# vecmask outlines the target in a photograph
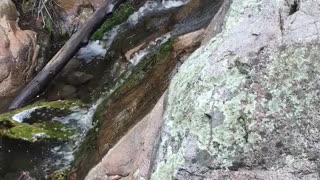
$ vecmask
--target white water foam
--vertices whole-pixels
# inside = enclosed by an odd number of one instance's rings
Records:
[[[134,65],[136,65],[148,54],[149,54],[148,50],[144,49],[144,50],[139,51],[135,53],[134,54],[133,59],[132,57],[129,61]]]
[[[117,26],[116,26],[110,31],[104,35],[103,40],[104,41],[91,41],[84,47],[83,47],[80,49],[75,57],[78,59],[85,61],[86,63],[90,63],[92,60],[100,57],[104,57],[109,49],[111,45],[118,33],[120,28],[120,25],[119,25]]]
[[[29,118],[31,117],[31,113],[40,108],[41,107],[36,107],[26,110],[14,115],[12,118],[13,120],[20,123],[24,122],[24,120]]]
[[[83,60],[87,63],[91,62],[94,59],[98,57],[104,57],[106,53],[106,49],[104,47],[103,43],[102,43],[99,41],[90,41],[86,46],[81,48],[78,52],[76,56],[77,59]]]
[[[81,109],[76,109],[74,110],[75,112],[65,117],[55,118],[52,120],[60,122],[64,124],[68,127],[68,126],[77,127],[78,131],[78,133],[73,136],[71,142],[63,145],[60,145],[51,149],[52,153],[59,157],[58,159],[49,159],[47,163],[52,163],[57,167],[63,167],[67,168],[71,164],[74,159],[74,152],[78,150],[79,146],[83,141],[84,140],[87,133],[93,126],[93,117],[99,104],[104,100],[101,97],[98,101],[87,110]],[[50,162],[53,161],[55,162]]]
[[[164,36],[159,37],[154,41],[150,42],[150,43],[147,48],[146,48],[135,53],[134,54],[133,59],[132,57],[129,61],[134,65],[137,65],[145,56],[149,54],[154,50],[155,46],[160,46],[166,42],[168,41],[171,36],[169,32],[168,34],[162,35]]]
[[[105,43],[105,49],[107,53],[109,49],[118,33],[120,28],[120,25],[118,25],[113,28],[112,29],[112,30],[108,32],[104,35],[103,40],[107,41]]]
[[[131,15],[129,16],[128,21],[131,24],[135,25],[140,21],[138,20],[145,15],[143,14],[147,14],[146,13],[151,11],[155,9],[159,6],[159,2],[153,1],[147,1],[143,6],[139,8],[139,10],[135,12]]]
[[[162,0],[161,2],[155,1],[148,1],[137,11],[132,14],[128,19],[128,23],[132,25],[136,25],[139,21],[142,18],[148,13],[156,10],[159,11],[163,10],[168,9],[179,7],[184,5],[188,3],[191,0]]]
[[[167,9],[178,7],[182,6],[189,2],[190,1],[175,0],[163,0],[162,3],[163,7]]]
[[[108,12],[112,12],[114,7],[114,4],[112,4],[108,6]]]

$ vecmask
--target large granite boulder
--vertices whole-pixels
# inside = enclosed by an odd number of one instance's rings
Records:
[[[158,180],[181,179],[185,180],[208,179],[288,179],[319,179],[320,125],[319,107],[320,103],[319,89],[320,65],[320,46],[319,42],[320,18],[319,1],[309,0],[232,0],[225,0],[224,4],[212,22],[208,33],[210,37],[207,43],[190,56],[173,79],[170,86],[160,143],[154,164],[151,179]]]
[[[17,17],[17,13],[16,8],[14,4],[11,0],[2,0],[0,3],[0,67],[0,109],[8,103],[9,99],[13,97],[17,92],[22,87],[31,79],[34,74],[37,63],[38,46],[36,44],[36,33],[26,30],[21,30],[18,26],[16,21]]]

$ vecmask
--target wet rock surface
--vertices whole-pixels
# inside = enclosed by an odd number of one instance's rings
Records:
[[[85,72],[94,76],[83,89],[80,86],[79,93],[83,90],[89,94],[91,98],[100,97],[104,97],[98,108],[94,119],[95,123],[95,131],[90,132],[88,136],[88,142],[85,142],[82,147],[69,175],[71,177],[83,179],[91,168],[102,159],[105,154],[136,124],[147,114],[151,111],[153,107],[166,89],[173,74],[181,59],[183,59],[200,45],[201,37],[199,35],[189,37],[191,41],[186,51],[182,51],[176,52],[173,47],[178,43],[177,37],[202,28],[206,27],[214,15],[218,10],[218,6],[212,10],[208,4],[217,2],[207,2],[202,4],[197,1],[198,5],[194,6],[193,2],[175,1],[161,2],[151,1],[142,6],[139,10],[134,13],[123,23],[111,29],[102,41],[106,41],[111,46],[107,46],[107,54],[103,60],[99,59],[93,60],[85,65],[80,67],[79,71]],[[192,12],[196,12],[197,8],[204,12],[208,11],[211,17],[206,21],[199,21],[197,26],[192,29],[181,31],[174,27],[177,24],[188,26],[201,19],[201,15],[193,18]],[[116,32],[116,36],[112,35]]]
[[[120,140],[103,158],[88,174],[85,179],[87,180],[106,179],[113,179],[118,176],[121,179],[139,179],[141,178],[148,179],[151,162],[153,155],[154,148],[157,144],[158,138],[162,123],[162,115],[164,110],[164,106],[165,100],[166,95],[163,95],[149,114],[147,115]]]
[[[319,61],[318,25],[320,20],[319,11],[319,2],[306,0],[296,1],[242,0],[224,1],[223,7],[214,19],[208,31],[211,35],[210,40],[188,58],[172,81],[169,90],[167,109],[164,115],[164,124],[161,136],[161,141],[154,164],[151,179],[285,179],[319,179],[319,123],[319,115],[317,109],[319,105],[318,91]],[[223,26],[218,27],[215,23]]]

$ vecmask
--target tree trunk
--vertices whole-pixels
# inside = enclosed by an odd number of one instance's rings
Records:
[[[106,0],[102,5],[86,22],[80,30],[73,35],[59,51],[49,62],[38,74],[21,92],[13,101],[9,107],[10,110],[15,109],[21,107],[25,105],[44,90],[56,76],[64,67],[83,45],[87,44],[91,36],[103,23],[106,19],[112,17],[112,11],[118,8],[118,7],[127,0],[119,0],[114,3],[110,0]]]

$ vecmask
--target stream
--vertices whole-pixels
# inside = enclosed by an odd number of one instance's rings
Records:
[[[173,52],[172,43],[177,37],[206,27],[216,12],[216,8],[212,8],[219,1],[203,0],[166,0],[158,1],[154,0],[145,2],[134,8],[134,12],[123,22],[113,25],[111,29],[104,33],[102,39],[90,41],[88,45],[82,47],[68,65],[73,68],[65,68],[52,83],[46,92],[31,105],[25,108],[0,116],[0,127],[17,127],[21,124],[44,129],[51,132],[49,125],[43,128],[44,123],[58,124],[60,126],[54,126],[53,135],[40,132],[32,132],[32,137],[19,139],[13,132],[7,132],[6,136],[0,136],[0,179],[9,180],[17,179],[22,171],[28,171],[32,177],[39,179],[49,179],[58,172],[70,174],[78,179],[83,179],[87,173],[119,139],[145,115],[150,111],[167,87],[175,69],[180,65],[178,60],[183,56],[177,55]],[[81,84],[70,80],[70,74],[76,73],[89,75],[90,79]],[[1,124],[1,119],[10,117],[13,125]],[[73,88],[71,93],[63,96],[65,87]],[[63,137],[58,136],[57,127],[61,129]]]

